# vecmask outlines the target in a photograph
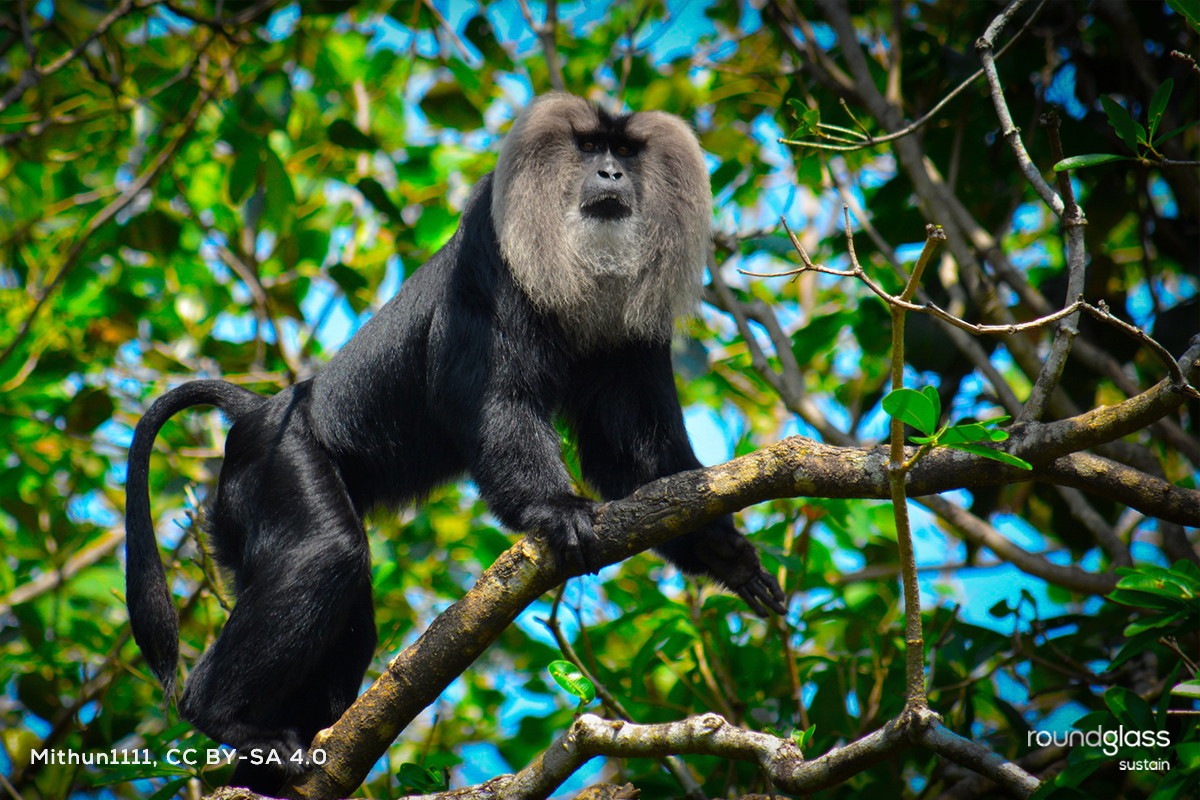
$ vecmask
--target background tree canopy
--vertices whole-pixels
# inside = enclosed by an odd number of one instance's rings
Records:
[[[1166,2],[864,2],[536,4],[329,0],[15,0],[0,6],[0,793],[25,798],[166,796],[211,791],[229,772],[202,764],[209,743],[177,719],[130,639],[123,599],[124,462],[134,423],[151,399],[188,378],[221,376],[268,394],[310,375],[453,231],[467,191],[494,165],[497,139],[530,96],[559,87],[618,109],[667,109],[694,124],[709,158],[715,202],[715,263],[704,306],[678,339],[676,368],[693,438],[705,463],[732,462],[667,493],[672,506],[694,515],[735,509],[790,597],[786,620],[756,621],[734,597],[684,579],[642,554],[535,601],[510,626],[472,619],[493,643],[466,671],[423,655],[407,667],[437,678],[428,706],[392,744],[345,745],[368,760],[361,795],[391,797],[469,785],[526,768],[571,724],[577,703],[550,678],[551,662],[573,660],[601,690],[596,714],[652,726],[712,711],[697,730],[653,729],[671,744],[650,754],[577,728],[579,754],[610,756],[541,773],[539,792],[630,781],[647,799],[825,791],[821,797],[987,797],[1004,758],[1061,798],[1194,797],[1200,777],[1196,671],[1200,656],[1200,403],[1200,232],[1198,23],[1194,3]],[[372,679],[512,545],[468,483],[439,491],[418,509],[370,521],[380,645]],[[152,463],[153,503],[180,613],[185,670],[225,619],[229,599],[197,533],[196,516],[219,465],[225,430],[219,415],[194,411],[165,427]],[[906,718],[922,687],[906,684],[901,511],[888,497],[889,410],[921,432],[1011,414],[1001,448],[1029,462],[1029,470],[939,445],[923,453],[907,477],[926,648],[911,647],[941,725]],[[902,374],[892,368],[895,301],[922,250],[928,222],[945,233],[912,298],[977,326],[1020,326],[1069,308],[1051,323],[972,331],[920,310],[908,311]],[[651,500],[637,496],[606,531],[634,530]],[[894,373],[915,393],[908,411],[883,406]],[[120,755],[118,765],[65,764],[68,754]],[[199,748],[200,765],[168,765],[171,748]],[[778,219],[782,216],[817,267],[806,266]],[[744,749],[717,748],[719,727]]]

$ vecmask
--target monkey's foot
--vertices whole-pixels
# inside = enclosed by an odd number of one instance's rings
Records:
[[[762,567],[758,552],[750,540],[736,530],[730,520],[726,519],[677,538],[658,548],[658,552],[689,574],[708,575],[740,597],[757,616],[765,617],[772,613],[786,615],[785,596],[777,580]]]
[[[278,739],[266,739],[243,742],[237,749],[234,772],[230,780],[230,786],[243,786],[259,794],[275,797],[282,788],[300,778],[313,764],[306,747],[292,732],[287,731]]]
[[[787,614],[787,608],[784,602],[785,596],[775,577],[759,566],[758,572],[740,586],[734,586],[730,587],[750,608],[757,616],[766,617],[772,612],[783,616]]]

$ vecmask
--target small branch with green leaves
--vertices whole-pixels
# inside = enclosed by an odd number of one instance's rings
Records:
[[[795,98],[788,100],[799,124],[790,137],[776,139],[781,144],[835,152],[850,152],[865,149],[890,142],[912,134],[930,122],[955,98],[969,87],[985,73],[982,67],[960,83],[921,117],[900,129],[885,135],[876,136],[853,114],[844,99],[839,99],[843,112],[855,123],[856,130],[820,121],[820,109],[811,108]],[[1048,0],[1043,0],[1021,28],[995,55],[997,59],[1004,55],[1026,32]],[[813,137],[824,141],[803,140],[799,137]]]
[[[1193,121],[1160,136],[1155,137],[1173,90],[1173,79],[1168,78],[1156,90],[1149,104],[1145,126],[1134,119],[1130,112],[1109,95],[1101,96],[1100,101],[1108,118],[1109,125],[1133,155],[1094,153],[1068,157],[1057,162],[1054,166],[1055,173],[1117,161],[1134,160],[1146,165],[1164,167],[1191,167],[1200,166],[1200,161],[1179,161],[1166,158],[1158,151],[1164,143],[1198,124]]]

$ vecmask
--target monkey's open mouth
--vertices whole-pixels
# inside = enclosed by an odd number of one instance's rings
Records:
[[[583,216],[596,219],[609,220],[622,219],[631,216],[632,210],[629,206],[621,197],[614,195],[606,195],[590,199],[583,204],[580,209]]]

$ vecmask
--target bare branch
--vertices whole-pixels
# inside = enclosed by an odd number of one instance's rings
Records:
[[[565,91],[565,83],[558,55],[556,37],[558,14],[557,0],[546,0],[546,18],[544,23],[537,23],[526,0],[519,0],[519,4],[522,15],[528,25],[538,38],[542,48],[552,88],[558,91]]]
[[[1059,383],[1074,340],[1079,331],[1078,324],[1079,315],[1077,311],[1066,318],[1057,328],[1050,351],[1034,383],[1027,401],[1017,417],[1018,421],[1041,419],[1048,408],[1052,394]],[[1068,272],[1067,298],[1082,298],[1086,287],[1086,272],[1087,260],[1083,229],[1087,223],[1082,211],[1076,202],[1068,174],[1058,173],[1059,190],[1065,205],[1062,220],[1066,235],[1066,260]],[[1056,163],[1064,157],[1059,132],[1057,115],[1052,113],[1045,118],[1053,157]]]
[[[1042,177],[1026,151],[1020,137],[1020,131],[1013,122],[996,68],[993,47],[994,40],[1008,21],[1028,0],[1014,0],[995,18],[982,37],[977,40],[975,47],[981,59],[988,82],[994,107],[1002,128],[1002,134],[1009,144],[1017,160],[1019,169],[1044,202],[1060,217],[1064,214],[1064,202]]]
[[[781,328],[771,309],[764,304],[753,317],[768,330],[783,370],[781,374],[772,369],[768,358],[759,345],[749,322],[749,310],[733,295],[713,262],[710,266],[711,283],[714,305],[732,315],[750,354],[752,363],[758,372],[776,391],[788,409],[799,416],[807,424],[820,433],[825,441],[842,445],[855,444],[854,438],[833,426],[807,393],[802,374],[791,348],[791,342]]]
[[[1103,575],[1091,573],[1078,567],[1058,565],[1039,555],[1025,550],[1015,544],[989,524],[965,509],[938,496],[930,495],[912,498],[917,502],[928,508],[949,524],[964,539],[979,546],[987,548],[1022,571],[1058,586],[1082,593],[1100,595],[1106,594],[1116,588],[1117,576],[1110,574]]]

